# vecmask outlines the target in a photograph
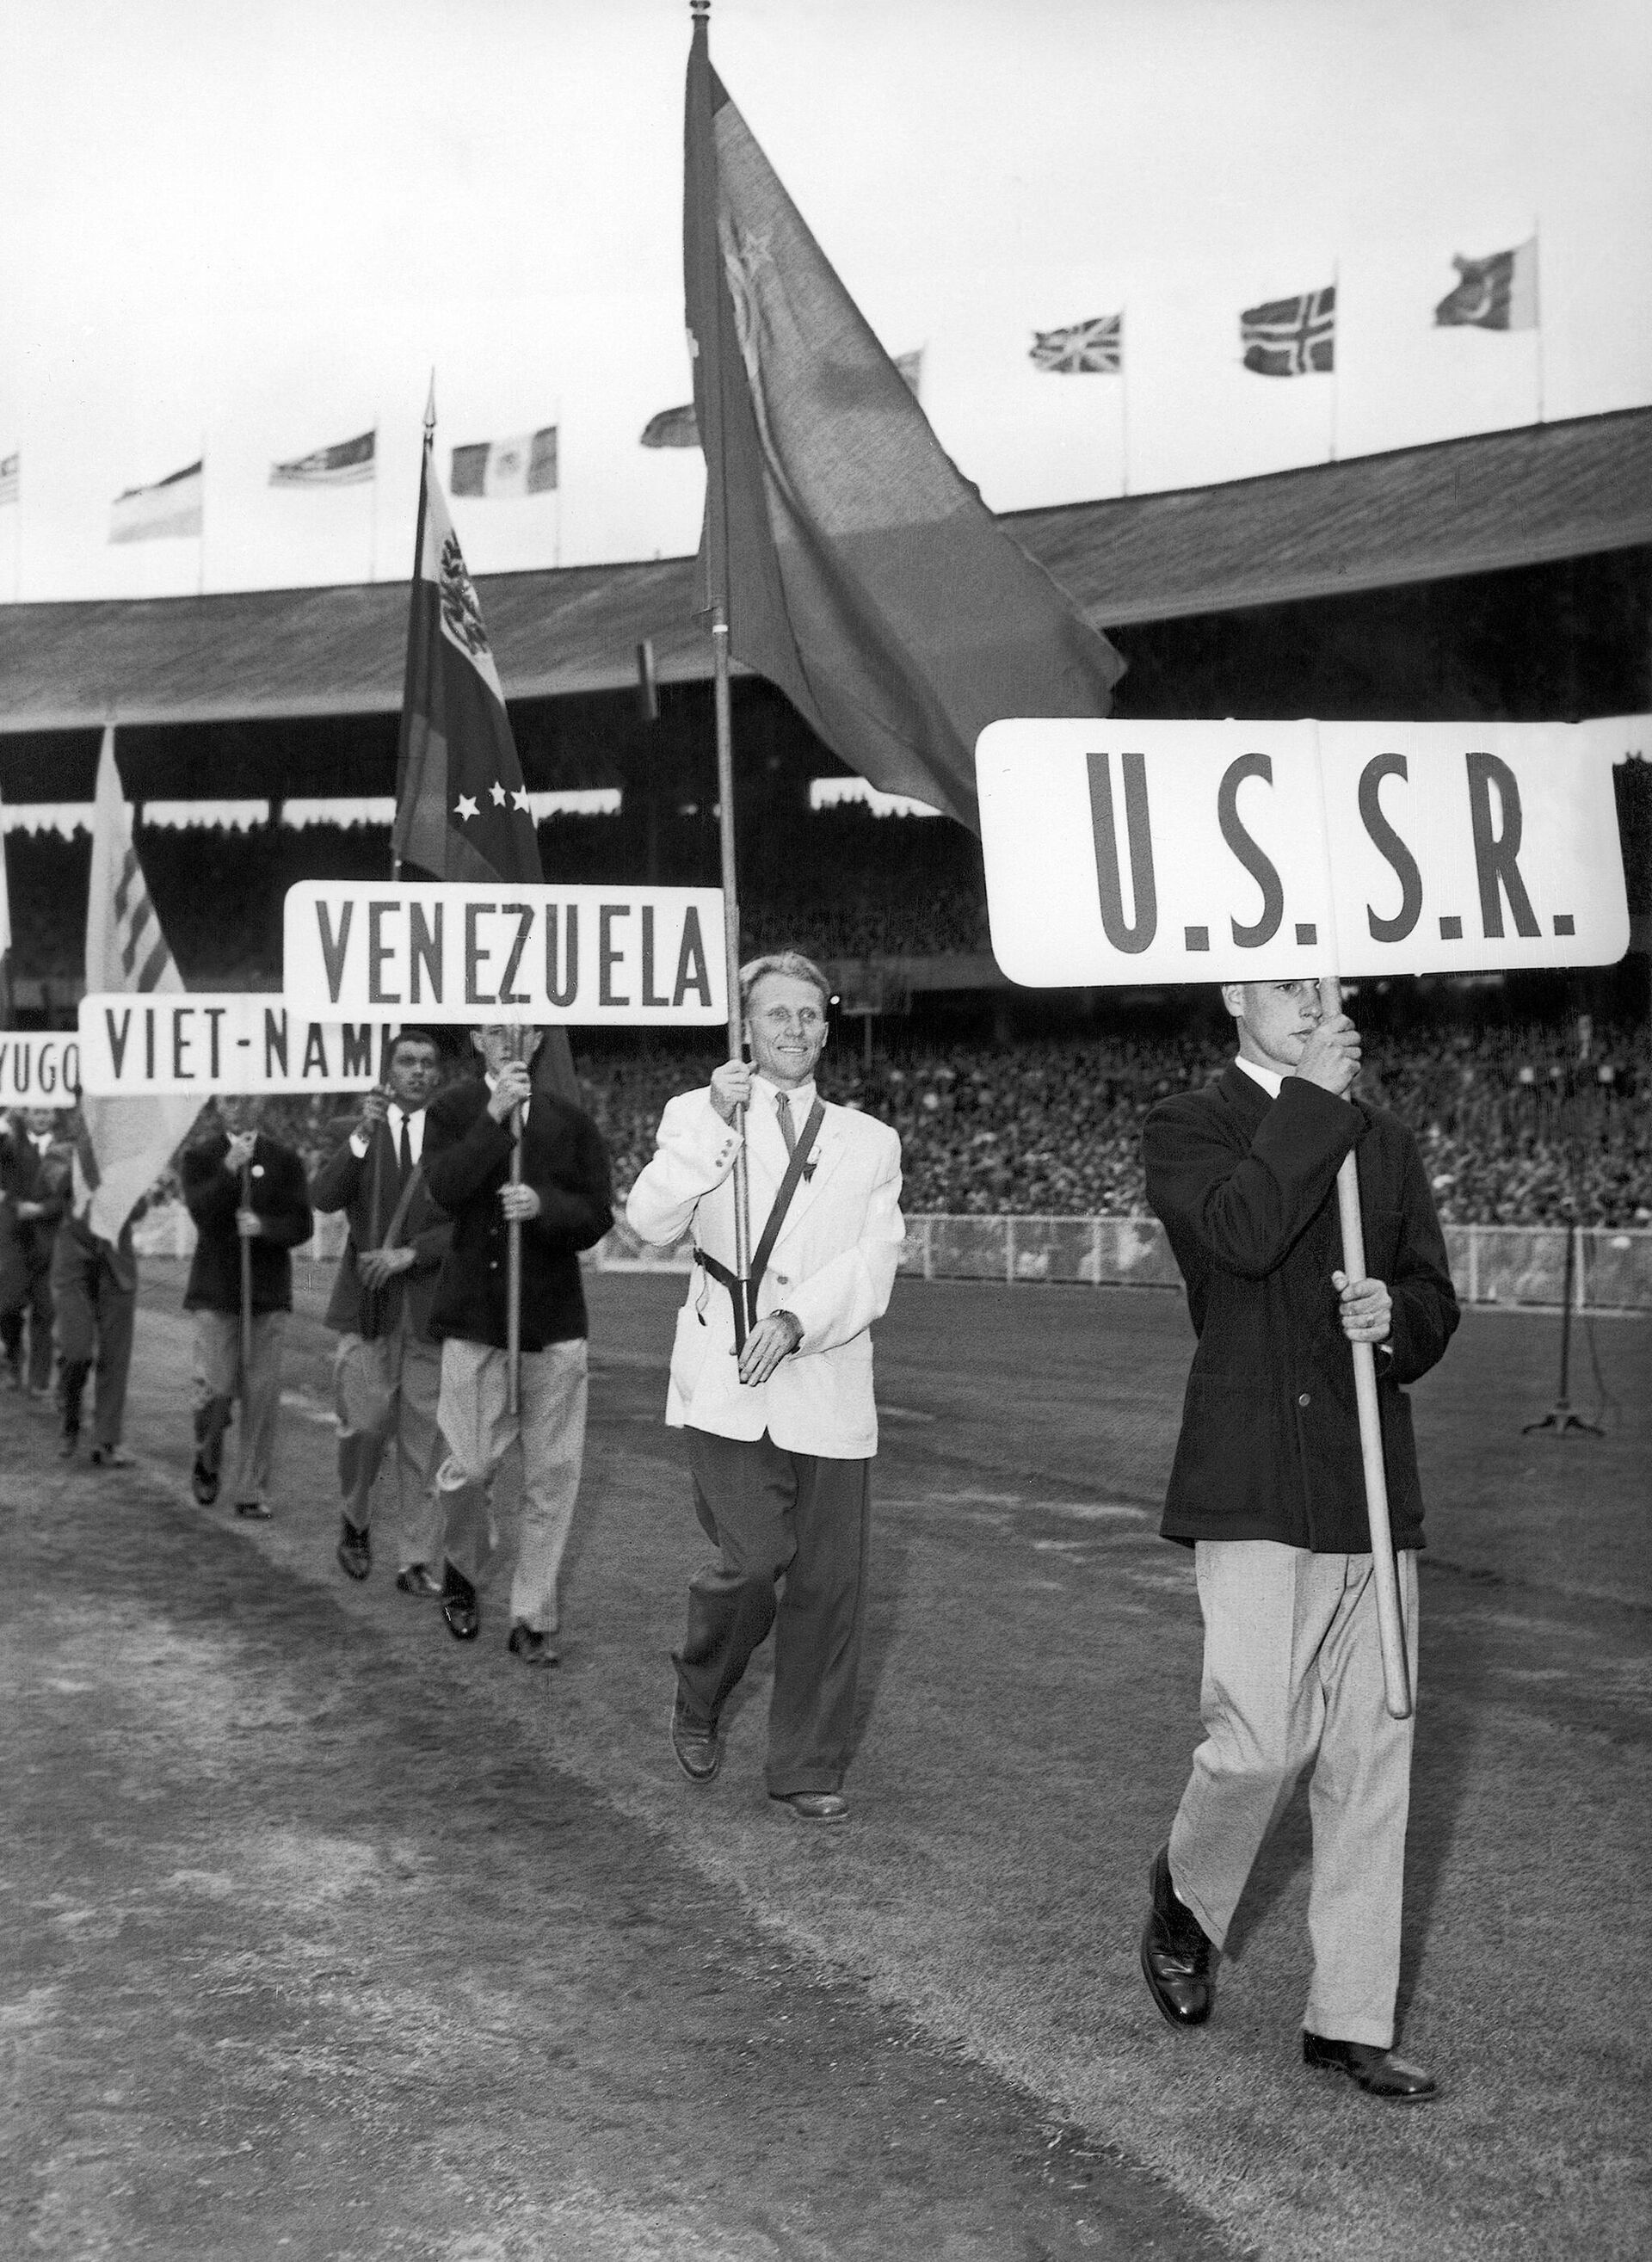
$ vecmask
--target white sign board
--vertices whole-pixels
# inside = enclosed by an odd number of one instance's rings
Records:
[[[0,1107],[62,1107],[73,1105],[80,1078],[80,1044],[74,1033],[22,1034],[0,1029]]]
[[[289,889],[285,909],[284,994],[294,1010],[332,1017],[375,1017],[393,1010],[399,1019],[426,1023],[572,1023],[590,1026],[711,1026],[727,1021],[721,890],[655,887],[306,882]]]
[[[79,1002],[79,1058],[84,1090],[95,1097],[228,1093],[261,1094],[366,1090],[380,1082],[395,1023],[311,1020],[282,997],[263,993],[90,993]]]
[[[1629,945],[1628,917],[1611,771],[1625,744],[1625,721],[1578,724],[1062,721],[997,722],[980,734],[977,761],[992,950],[1010,980],[1030,986],[1107,985],[1424,973],[1615,963]]]

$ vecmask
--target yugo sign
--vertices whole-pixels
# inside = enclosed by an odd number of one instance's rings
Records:
[[[0,1106],[67,1106],[73,1104],[80,1080],[80,1046],[74,1034],[24,1034],[0,1030]]]
[[[1358,976],[1614,962],[1628,947],[1628,920],[1610,768],[1631,725],[1182,723],[1002,721],[981,733],[977,758],[993,952],[1010,979],[1035,987],[1275,978],[1303,974]]]
[[[718,1025],[726,1020],[722,893],[713,889],[303,882],[289,890],[285,901],[284,994],[295,1009],[331,1015],[374,1016],[393,1009],[400,1019],[424,1022],[566,1022],[589,1025]]]

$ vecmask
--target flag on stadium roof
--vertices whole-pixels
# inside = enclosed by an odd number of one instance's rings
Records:
[[[453,496],[489,499],[519,497],[557,489],[559,484],[558,429],[553,425],[512,439],[455,447],[451,457],[451,492]]]
[[[1058,373],[1122,373],[1122,315],[1120,312],[1045,333],[1036,333],[1028,357],[1039,370]]]
[[[1534,328],[1539,326],[1538,283],[1538,241],[1536,235],[1517,247],[1477,260],[1454,255],[1453,263],[1459,272],[1459,283],[1435,307],[1435,326],[1475,326],[1500,330]]]
[[[435,465],[432,410],[424,443],[400,726],[393,846],[396,858],[436,880],[539,884],[543,875],[530,800],[477,594],[466,568]],[[534,1065],[535,1083],[577,1100],[578,1086],[565,1030],[548,1030]]]
[[[1336,290],[1334,285],[1292,298],[1265,303],[1244,311],[1240,318],[1244,366],[1256,373],[1271,377],[1287,377],[1333,371]]]
[[[271,465],[269,484],[274,486],[338,486],[368,482],[374,478],[376,465],[376,428],[345,442],[320,449],[299,458]]]
[[[203,522],[204,463],[198,460],[152,486],[126,490],[112,504],[109,539],[112,544],[172,537],[200,538]]]
[[[689,403],[658,413],[648,421],[640,436],[640,445],[649,448],[696,448],[699,444],[699,436],[694,405]]]
[[[20,483],[20,457],[18,453],[15,452],[0,459],[0,507],[18,504],[19,501]]]
[[[706,603],[726,603],[732,654],[769,678],[839,756],[880,789],[919,799],[975,825],[974,744],[988,722],[1013,715],[1104,716],[1123,663],[1059,587],[1003,529],[941,450],[907,385],[833,272],[710,64],[705,20],[694,23],[685,118],[685,285],[698,424],[708,459],[707,499],[698,572]]]
[[[148,894],[133,839],[133,811],[122,795],[112,727],[105,727],[97,770],[85,938],[84,983],[87,992],[128,992],[137,996],[181,992],[184,986]],[[200,1103],[192,1098],[93,1098],[83,1094],[79,1108],[89,1139],[76,1145],[74,1201],[77,1215],[90,1199],[92,1231],[112,1241],[117,1239],[134,1205],[150,1190],[195,1120]]]

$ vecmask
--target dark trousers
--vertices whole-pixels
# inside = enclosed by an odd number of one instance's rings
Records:
[[[833,1459],[783,1451],[766,1435],[755,1442],[732,1440],[691,1428],[685,1430],[697,1518],[719,1555],[690,1581],[687,1633],[675,1660],[683,1705],[698,1721],[714,1721],[772,1624],[776,1629],[775,1667],[765,1775],[775,1796],[840,1789],[850,1754],[865,1605],[869,1528],[869,1460]]]
[[[116,1447],[121,1440],[137,1300],[136,1286],[126,1286],[108,1259],[107,1243],[89,1245],[68,1225],[58,1235],[51,1278],[56,1307],[56,1332],[61,1360],[61,1388],[65,1429],[79,1428],[81,1393],[88,1372],[96,1366],[95,1437],[99,1446]]]
[[[8,1265],[4,1309],[0,1311],[0,1344],[17,1379],[32,1390],[43,1393],[52,1382],[54,1307],[51,1282],[51,1250],[45,1251],[18,1257],[15,1266]],[[25,1317],[29,1325],[26,1371],[24,1365],[23,1339]]]

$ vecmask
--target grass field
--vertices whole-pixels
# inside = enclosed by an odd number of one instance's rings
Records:
[[[876,1484],[875,1596],[851,1828],[821,1841],[775,1826],[758,1773],[767,1682],[759,1669],[731,1720],[729,1763],[711,1792],[690,1791],[674,1769],[662,1731],[682,1585],[699,1554],[676,1444],[659,1424],[675,1279],[610,1276],[593,1282],[593,1431],[566,1581],[566,1662],[551,1696],[504,1660],[495,1599],[459,1678],[518,1717],[551,1762],[650,1833],[781,1942],[913,2035],[1002,2073],[1035,2102],[1051,2135],[1111,2149],[1202,2210],[1233,2250],[1278,2257],[1631,2257],[1652,2245],[1644,2129],[1648,2055],[1634,1980],[1647,1962],[1650,1329],[1601,1321],[1575,1351],[1573,1399],[1610,1434],[1566,1444],[1519,1434],[1554,1394],[1558,1323],[1546,1317],[1469,1315],[1444,1366],[1415,1394],[1432,1547],[1425,1560],[1418,1746],[1409,1867],[1402,2040],[1443,2082],[1438,2107],[1396,2114],[1300,2067],[1295,2042],[1306,1985],[1307,1818],[1300,1799],[1259,1864],[1221,1971],[1217,2017],[1196,2036],[1168,2031],[1146,1998],[1135,1960],[1147,1862],[1167,1828],[1197,1732],[1198,1617],[1187,1556],[1154,1534],[1190,1341],[1179,1299],[1163,1293],[903,1282],[877,1341],[884,1430]],[[325,1281],[310,1277],[296,1327],[278,1521],[248,1540],[279,1588],[324,1587],[329,1609],[401,1646],[445,1639],[376,1579],[349,1590],[334,1568],[327,1339],[315,1323]],[[148,1466],[184,1478],[188,1333],[174,1267],[148,1267],[131,1430]]]

